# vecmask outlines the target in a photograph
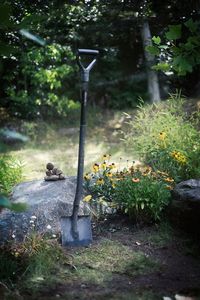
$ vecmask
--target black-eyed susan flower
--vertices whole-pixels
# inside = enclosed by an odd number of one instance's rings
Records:
[[[87,172],[84,176],[85,181],[86,180],[90,180],[91,179],[91,175],[88,173]]]
[[[101,168],[104,170],[106,170],[107,166],[107,164],[105,160],[101,165]]]
[[[97,185],[101,185],[104,184],[104,179],[103,178],[99,178],[96,182]]]
[[[99,171],[99,164],[95,163],[92,168],[93,168],[93,170],[95,173]]]
[[[109,172],[105,175],[108,177],[112,177],[114,175],[110,172]]]
[[[110,154],[104,154],[102,158],[104,159],[102,160],[109,160],[111,156]]]
[[[115,163],[111,163],[108,167],[111,169],[117,168],[116,167]]]
[[[178,151],[173,151],[172,153],[171,151],[171,156],[178,162],[181,164],[185,164],[187,161],[186,156],[180,152]]]
[[[161,140],[165,140],[167,136],[166,132],[163,132],[163,131],[159,133],[159,139]]]

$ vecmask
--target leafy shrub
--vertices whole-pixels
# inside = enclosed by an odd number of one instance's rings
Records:
[[[22,164],[17,160],[13,157],[9,155],[1,155],[0,158],[0,194],[8,194],[10,193],[13,186],[18,183],[22,180]]]
[[[190,178],[196,178],[200,176],[200,162],[199,158],[200,148],[200,144],[199,139],[200,135],[193,123],[192,119],[188,119],[187,114],[184,110],[184,100],[180,98],[180,95],[173,95],[168,101],[157,104],[144,106],[140,106],[137,115],[133,119],[129,120],[129,132],[125,134],[125,142],[132,148],[134,152],[137,152],[142,160],[146,163],[152,166],[153,170],[158,170],[169,173],[169,176],[174,178],[176,182]]]
[[[117,209],[129,214],[130,217],[139,220],[159,219],[163,210],[169,202],[170,196],[170,191],[173,187],[174,180],[166,173],[162,172],[153,172],[151,167],[143,166],[139,167],[134,164],[128,168],[124,168],[123,170],[117,169],[116,163],[111,163],[107,160],[103,160],[103,163],[99,164],[95,163],[93,166],[93,172],[85,174],[85,187],[90,194],[85,197],[84,201],[93,203],[93,205],[97,203]],[[104,155],[104,159],[106,159],[106,155]]]
[[[131,218],[134,218],[139,221],[142,220],[149,220],[153,219],[155,220],[160,219],[161,213],[165,207],[169,204],[170,196],[169,190],[173,188],[166,182],[172,182],[174,180],[168,177],[164,178],[161,174],[143,172],[139,170],[136,170],[125,175],[122,180],[117,181],[115,190],[114,195],[115,200],[123,210],[126,214],[127,212]]]

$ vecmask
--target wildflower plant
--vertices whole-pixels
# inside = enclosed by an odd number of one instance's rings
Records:
[[[150,165],[155,171],[160,170],[168,173],[177,182],[191,178],[198,178],[200,175],[200,162],[199,158],[200,148],[200,134],[196,127],[193,117],[189,117],[187,113],[184,109],[185,104],[185,100],[178,95],[172,95],[167,101],[151,105],[141,105],[138,110],[137,114],[132,121],[131,117],[130,115],[128,120],[129,128],[129,132],[124,134],[124,141],[138,156],[143,162]]]
[[[110,157],[112,156],[104,154],[101,163],[95,163],[92,167],[92,172],[90,173],[86,173],[84,177],[85,181],[85,187],[87,191],[89,191],[90,194],[85,197],[84,200],[86,202],[94,201],[105,205],[108,203],[106,202],[112,202],[115,184],[115,179],[116,175],[114,171],[116,167],[115,163],[110,163]]]
[[[135,163],[125,168],[120,168],[120,164],[110,163],[110,159],[104,160],[100,164],[95,163],[92,168],[93,172],[85,174],[85,187],[89,194],[83,200],[92,204],[102,204],[111,208],[114,208],[128,214],[131,218],[135,218],[138,220],[142,217],[155,220],[159,219],[164,208],[168,205],[170,198],[170,190],[173,189],[174,183],[174,179],[169,176],[169,174],[161,171],[153,172],[152,168],[148,166],[144,166],[138,167]]]

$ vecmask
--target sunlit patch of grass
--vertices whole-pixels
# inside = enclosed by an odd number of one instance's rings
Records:
[[[111,280],[113,274],[124,274],[130,276],[135,276],[141,274],[145,274],[150,272],[154,269],[158,267],[158,264],[145,254],[141,252],[134,252],[128,247],[118,242],[116,242],[105,239],[100,242],[96,245],[90,248],[83,249],[78,251],[74,254],[74,258],[73,265],[75,266],[75,270],[73,273],[74,276],[85,282],[90,282],[98,284],[103,284]]]
[[[29,136],[30,140],[28,143],[15,147],[11,145],[6,147],[6,152],[13,154],[18,157],[18,159],[24,163],[23,175],[25,180],[42,179],[44,175],[46,163],[50,161],[54,162],[59,168],[63,170],[64,174],[71,176],[76,175],[77,169],[78,146],[79,140],[79,114],[74,117],[70,115],[66,120],[54,120],[47,122],[41,121],[27,122],[24,121],[22,128],[25,135]],[[133,153],[128,153],[127,147],[125,148],[124,142],[120,140],[120,126],[123,126],[123,116],[122,112],[116,111],[102,111],[88,108],[87,123],[87,131],[85,143],[85,172],[91,171],[91,165],[96,161],[101,160],[103,154],[108,153],[112,155],[112,160],[117,162],[121,156],[126,163],[127,161],[131,162],[135,158]]]

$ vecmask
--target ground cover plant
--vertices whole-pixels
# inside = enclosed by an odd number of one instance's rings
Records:
[[[151,105],[141,105],[136,115],[132,118],[128,115],[129,132],[125,134],[124,139],[126,144],[132,147],[133,151],[138,153],[142,161],[148,164],[156,171],[166,172],[177,182],[191,178],[199,178],[200,174],[200,163],[199,161],[200,145],[199,139],[200,135],[196,125],[199,119],[194,117],[194,115],[188,116],[187,112],[185,109],[186,99],[181,98],[180,94],[171,95],[171,96],[167,101]]]

